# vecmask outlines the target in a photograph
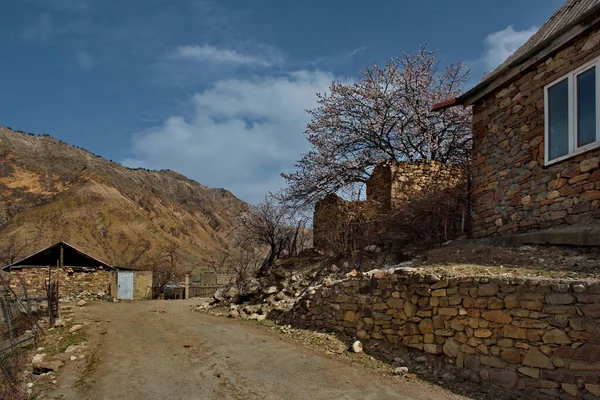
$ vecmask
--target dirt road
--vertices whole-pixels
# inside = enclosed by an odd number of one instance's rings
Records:
[[[455,398],[452,394],[440,388],[391,376],[383,376],[359,366],[349,365],[284,340],[279,334],[267,331],[248,322],[230,320],[190,311],[191,301],[149,301],[129,303],[92,303],[78,310],[77,320],[87,322],[91,355],[79,384],[75,385],[68,366],[59,374],[57,387],[43,398],[59,399],[264,399],[425,399],[429,400]]]

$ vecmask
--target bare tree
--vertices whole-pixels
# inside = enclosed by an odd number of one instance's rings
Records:
[[[237,234],[239,247],[248,249],[263,246],[267,248],[267,254],[257,272],[261,274],[274,264],[277,259],[284,255],[295,255],[302,250],[300,244],[306,244],[305,231],[305,222],[296,219],[294,211],[283,204],[279,203],[272,197],[266,197],[264,201],[252,207],[238,218],[240,227]]]
[[[20,240],[15,234],[8,236],[7,241],[0,248],[0,266],[10,265],[19,260],[25,257],[28,244],[27,240]]]
[[[471,136],[470,128],[471,110],[459,107],[449,108],[439,112],[430,112],[434,104],[459,95],[469,73],[463,71],[462,63],[452,64],[439,74],[434,52],[422,48],[414,54],[405,54],[400,58],[392,59],[383,67],[375,64],[362,71],[357,82],[350,84],[332,82],[328,94],[317,94],[319,106],[309,112],[311,119],[304,133],[311,145],[312,149],[298,161],[295,172],[281,175],[287,180],[289,186],[283,193],[283,199],[301,205],[313,204],[320,198],[357,184],[364,184],[375,166],[386,161],[436,160],[445,163],[459,163],[467,159]]]
[[[180,278],[185,274],[181,263],[182,257],[180,246],[175,243],[168,243],[162,245],[159,252],[151,263],[151,269],[153,273],[153,286],[159,286],[161,290],[168,284]]]
[[[258,248],[252,246],[250,247],[239,247],[234,250],[230,260],[232,269],[234,273],[235,284],[241,292],[248,281],[248,278],[255,276],[263,261],[264,255]]]

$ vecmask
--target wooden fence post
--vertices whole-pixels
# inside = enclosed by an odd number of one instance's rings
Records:
[[[189,298],[190,292],[190,278],[189,274],[186,274],[185,283],[185,287],[184,298],[187,299]]]

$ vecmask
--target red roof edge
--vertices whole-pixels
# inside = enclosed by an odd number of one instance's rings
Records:
[[[439,103],[438,103],[433,106],[431,110],[432,112],[436,111],[440,111],[447,108],[462,104],[461,102],[460,104],[457,98],[452,98]]]

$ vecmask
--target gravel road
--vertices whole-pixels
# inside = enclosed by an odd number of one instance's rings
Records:
[[[128,303],[91,303],[77,311],[77,319],[86,322],[89,335],[89,347],[94,356],[85,368],[65,368],[58,377],[59,383],[43,398],[64,399],[264,399],[425,399],[430,400],[456,398],[446,390],[419,382],[378,374],[363,367],[350,365],[289,342],[276,333],[268,331],[249,322],[237,321],[190,311],[193,301],[148,301]],[[64,375],[84,374],[76,385]]]

